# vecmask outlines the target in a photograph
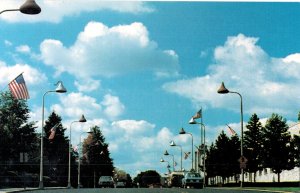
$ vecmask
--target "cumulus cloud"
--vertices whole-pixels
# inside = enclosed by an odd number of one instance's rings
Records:
[[[300,105],[298,98],[300,92],[297,86],[300,82],[300,62],[298,53],[289,55],[284,58],[275,58],[268,55],[258,44],[259,39],[254,37],[248,37],[242,34],[236,36],[228,37],[224,45],[217,46],[214,51],[214,59],[215,63],[210,65],[207,70],[208,74],[204,76],[185,79],[175,81],[164,84],[163,88],[168,92],[174,93],[187,98],[197,105],[202,104],[216,108],[228,108],[239,112],[237,96],[222,96],[216,92],[223,80],[226,86],[229,90],[238,92],[243,96],[244,112],[251,114],[254,113],[264,116],[274,112],[286,115],[290,115],[297,111],[296,107]]]
[[[130,13],[134,14],[154,12],[154,9],[150,7],[147,3],[139,1],[128,1],[124,2],[120,1],[84,1],[80,0],[64,1],[59,1],[46,0],[42,1],[35,1],[41,7],[42,11],[40,14],[34,16],[30,15],[24,15],[20,13],[14,12],[7,12],[0,17],[2,19],[8,22],[39,22],[43,21],[57,23],[61,21],[65,17],[75,17],[81,13],[92,12],[107,10],[124,13]],[[20,7],[22,2],[18,0],[2,0],[0,3],[0,8],[11,9],[16,9]]]
[[[108,118],[109,117],[113,118],[117,117],[122,114],[125,108],[125,107],[121,102],[118,97],[108,94],[106,95],[105,95],[103,100],[101,104],[104,106],[104,112]]]
[[[17,47],[16,46],[16,51],[22,53],[30,53],[30,49],[31,50],[29,46],[27,45],[21,45]]]
[[[9,65],[4,62],[0,61],[0,70],[1,68],[0,75],[0,84],[3,85],[7,84],[15,78],[21,73],[23,73],[24,78],[26,82],[26,85],[30,87],[36,85],[44,83],[47,79],[45,75],[36,69],[27,64],[21,64]]]
[[[179,66],[178,61],[178,57],[174,51],[170,50],[160,50],[155,42],[150,40],[146,27],[141,23],[134,23],[127,25],[122,25],[114,26],[110,28],[102,23],[93,21],[88,23],[83,31],[79,33],[77,40],[72,46],[67,47],[59,40],[48,39],[43,41],[40,46],[41,53],[41,57],[45,64],[54,67],[58,73],[67,72],[77,77],[89,78],[99,76],[109,77],[121,74],[144,71],[150,71],[159,76],[162,75],[177,75]]]

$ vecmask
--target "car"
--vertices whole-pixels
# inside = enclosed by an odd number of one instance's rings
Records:
[[[203,188],[203,177],[199,174],[201,173],[193,172],[186,172],[184,175],[183,179],[182,177],[182,187],[185,188],[191,187],[196,188]]]
[[[112,176],[101,176],[99,179],[98,184],[100,188],[104,187],[108,187],[113,188],[115,187],[115,184],[113,179]]]
[[[171,187],[181,187],[182,185],[182,178],[184,177],[184,173],[183,172],[179,172],[175,171],[176,172],[172,172],[169,176],[168,186]]]
[[[125,182],[121,181],[118,181],[116,184],[116,188],[125,188]]]

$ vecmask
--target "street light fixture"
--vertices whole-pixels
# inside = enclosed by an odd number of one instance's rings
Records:
[[[243,155],[243,103],[242,96],[239,92],[229,91],[225,86],[223,81],[220,87],[217,92],[220,94],[224,94],[231,93],[238,94],[240,98],[240,108],[241,124],[241,158],[245,157]],[[242,179],[240,186],[243,187],[244,181],[244,169],[245,168],[241,167],[241,171]]]
[[[203,125],[204,129],[203,130],[203,136],[204,134],[203,139],[204,139],[203,142],[203,150],[202,148],[204,157],[203,162],[203,170],[204,176],[203,181],[204,179],[203,187],[205,187],[205,182],[206,178],[205,180],[206,170],[205,160],[206,158],[206,146],[205,139],[206,141],[205,134],[205,125],[203,123],[199,122],[197,122],[193,117],[189,122],[189,124],[197,124],[201,125],[201,129]]]
[[[78,158],[78,187],[76,188],[80,189],[80,167],[81,163],[80,156],[80,152],[82,153],[82,149],[81,151],[79,149],[78,153],[79,151]],[[80,133],[79,144],[80,148],[82,148],[81,139],[81,135],[86,133],[90,134],[94,133],[92,129],[90,129],[90,130],[86,132],[82,132]]]
[[[22,5],[21,5],[19,9],[7,9],[0,12],[1,15],[3,12],[14,11],[19,11],[24,14],[28,14],[32,15],[39,14],[41,12],[41,8],[38,6],[34,0],[26,0],[26,2]]]
[[[177,144],[172,140],[170,143],[170,146],[173,147],[177,146],[178,147],[181,149],[181,164],[180,169],[181,167],[180,171],[182,171],[182,161],[183,155],[182,146]]]
[[[170,174],[170,165],[168,161],[163,159],[162,157],[160,161],[161,163],[165,162],[168,163],[167,168],[169,171]]]
[[[194,162],[193,153],[194,155],[193,146],[194,146],[193,143],[193,137],[192,133],[190,133],[185,131],[184,128],[181,128],[179,132],[179,134],[187,134],[191,135],[192,139],[192,154],[191,152],[192,156],[192,170],[194,170]]]
[[[175,164],[174,155],[168,153],[167,149],[164,153],[165,156],[172,156],[173,164],[173,171],[175,171]]]
[[[72,124],[76,122],[80,122],[81,123],[86,122],[86,120],[83,114],[80,119],[77,121],[75,121],[71,122],[69,132],[69,157],[68,172],[68,184],[67,188],[71,188],[71,178],[70,180],[71,176],[71,128]]]
[[[41,145],[40,154],[41,152],[40,159],[40,176],[39,189],[43,189],[44,188],[43,181],[43,146],[44,128],[44,107],[45,95],[51,92],[62,93],[68,92],[67,91],[65,87],[64,87],[62,82],[60,81],[58,81],[56,85],[57,85],[57,88],[54,90],[50,90],[44,93],[42,103],[42,122],[41,141]]]

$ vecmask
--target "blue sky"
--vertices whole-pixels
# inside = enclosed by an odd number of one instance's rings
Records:
[[[81,132],[94,125],[100,126],[108,143],[115,166],[126,171],[134,176],[140,171],[155,169],[163,174],[167,171],[165,164],[158,162],[166,149],[174,155],[176,162],[180,163],[180,149],[168,146],[171,139],[182,146],[185,152],[191,151],[191,139],[189,135],[178,135],[179,129],[183,127],[194,135],[194,144],[200,144],[200,130],[198,126],[188,124],[189,118],[203,107],[203,121],[206,126],[207,143],[212,143],[223,129],[227,132],[226,123],[240,133],[240,100],[236,94],[218,95],[217,90],[223,80],[228,89],[239,92],[243,97],[244,111],[244,122],[248,121],[250,116],[256,112],[263,122],[273,113],[278,113],[287,119],[289,124],[296,122],[300,104],[298,86],[300,82],[300,4],[296,2],[283,3],[277,2],[189,2],[93,1],[73,0],[73,2],[45,0],[36,2],[42,7],[41,15],[29,16],[16,12],[6,12],[0,15],[0,85],[2,90],[6,90],[8,82],[23,72],[31,97],[29,101],[31,120],[37,121],[38,133],[41,128],[41,114],[42,96],[46,91],[55,89],[54,83],[61,79],[68,90],[66,94],[46,94],[45,111],[46,118],[53,109],[62,117],[64,126],[69,129],[70,123],[84,114],[88,120],[84,125],[72,124],[72,143],[77,145]],[[0,10],[20,7],[22,0],[1,0]],[[190,160],[184,160],[184,168],[190,169]],[[170,157],[163,158],[171,161]]]

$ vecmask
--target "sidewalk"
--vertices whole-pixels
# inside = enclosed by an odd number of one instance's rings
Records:
[[[6,189],[0,189],[0,193],[9,193],[22,191],[26,190],[24,191],[29,190],[33,190],[38,188],[8,188]]]

